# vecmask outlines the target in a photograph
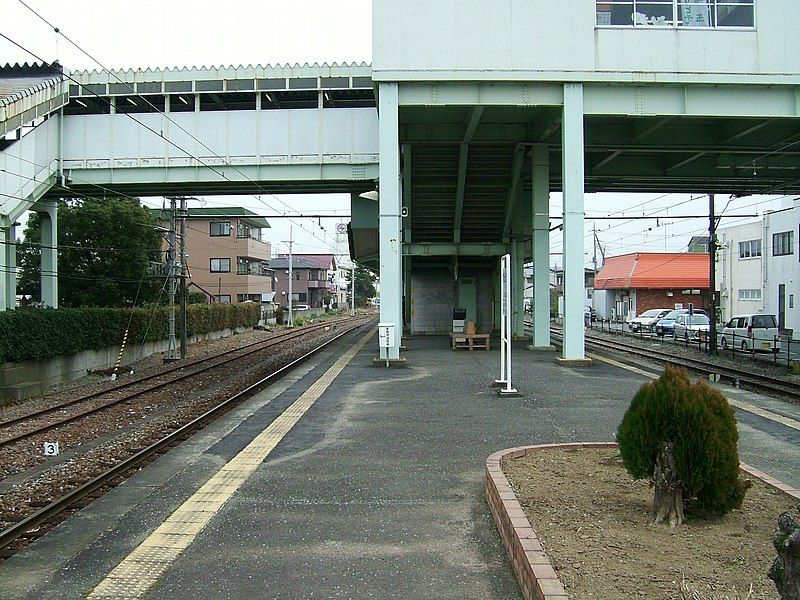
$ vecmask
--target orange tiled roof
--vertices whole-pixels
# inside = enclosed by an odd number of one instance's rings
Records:
[[[607,258],[604,265],[597,274],[594,284],[594,289],[662,289],[681,288],[706,289],[710,288],[709,263],[709,255],[702,253],[632,253],[619,256]]]

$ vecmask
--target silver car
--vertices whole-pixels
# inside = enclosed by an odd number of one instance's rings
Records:
[[[678,315],[674,323],[673,335],[673,339],[686,341],[695,340],[706,339],[710,330],[710,320],[705,314],[682,314]]]
[[[629,324],[629,329],[633,332],[645,331],[646,332],[655,332],[656,323],[662,318],[672,311],[672,309],[651,309],[644,312],[632,320]]]

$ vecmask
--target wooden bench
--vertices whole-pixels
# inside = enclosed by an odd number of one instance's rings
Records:
[[[451,344],[452,350],[461,349],[467,349],[471,351],[478,349],[482,349],[489,350],[490,344],[490,334],[466,333],[451,333]]]

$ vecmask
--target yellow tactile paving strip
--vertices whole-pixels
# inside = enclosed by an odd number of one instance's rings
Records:
[[[727,398],[730,405],[741,410],[754,414],[761,417],[784,425],[793,429],[800,430],[800,421],[776,413],[739,400]],[[586,354],[591,358],[648,377],[655,380],[658,376],[650,372],[607,358],[592,354]]]
[[[118,600],[143,598],[148,590],[192,542],[223,505],[261,464],[376,332],[374,328],[346,352],[286,410],[229,462],[225,465],[177,509],[86,596],[89,600],[102,599]]]

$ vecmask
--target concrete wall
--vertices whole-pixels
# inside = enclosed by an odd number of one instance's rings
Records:
[[[792,330],[794,339],[800,338],[800,200],[796,200],[792,209],[766,214],[764,218],[764,232],[765,236],[764,253],[766,260],[765,287],[763,296],[765,312],[778,316],[778,297],[779,285],[785,285],[785,321],[784,328]],[[780,232],[793,231],[793,243],[792,254],[780,256],[773,256],[773,235]]]
[[[751,30],[711,30],[665,27],[596,27],[596,0],[373,0],[373,80],[420,80],[606,80],[643,81],[638,73],[664,74],[657,81],[708,82],[707,73],[728,74],[719,81],[771,81],[796,84],[800,78],[800,11],[795,0],[756,0],[756,28]]]
[[[452,314],[457,305],[457,285],[453,278],[453,272],[448,267],[428,267],[424,268],[413,268],[411,274],[411,335],[423,334],[428,335],[448,335],[452,330]],[[476,331],[489,334],[493,329],[493,306],[495,279],[492,269],[476,268],[461,268],[458,276],[462,278],[474,278],[476,282],[476,296],[477,302]]]
[[[67,356],[61,356],[45,361],[25,361],[14,363],[4,363],[0,365],[0,398],[14,397],[19,399],[40,394],[49,386],[83,377],[90,370],[103,370],[113,367],[117,359],[120,347],[115,346],[100,350],[90,350]],[[121,364],[126,365],[156,353],[165,352],[168,348],[168,340],[163,340],[158,342],[148,342],[143,346],[127,347]],[[227,337],[233,334],[233,330],[228,329],[199,336],[193,336],[188,339],[190,344]],[[245,328],[239,328],[234,332],[239,333],[249,330]]]
[[[755,222],[719,229],[717,242],[721,245],[716,266],[717,287],[720,292],[721,317],[724,322],[734,315],[741,314],[759,313],[764,311],[763,292],[763,266],[765,247],[762,241],[762,257],[740,259],[739,254],[739,242],[751,240],[762,240],[763,235],[761,222]],[[762,300],[739,300],[739,290],[752,289],[762,290]]]

